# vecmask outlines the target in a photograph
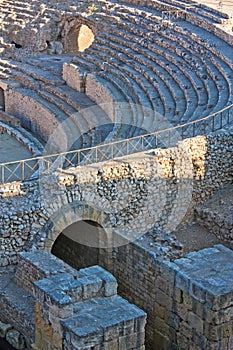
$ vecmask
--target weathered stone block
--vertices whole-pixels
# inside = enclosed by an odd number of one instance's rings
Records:
[[[5,338],[7,332],[11,329],[12,329],[12,326],[9,324],[4,323],[0,321],[0,336],[1,338]]]
[[[20,350],[21,350],[25,349],[25,345],[26,346],[24,337],[16,330],[9,330],[6,335],[6,339],[15,349]]]
[[[163,307],[168,308],[166,309],[171,310],[172,306],[172,298],[170,297],[162,291],[160,289],[156,289],[155,292],[155,299],[156,303],[157,303]]]
[[[128,334],[130,335],[123,336],[119,338],[119,348],[126,349],[131,349],[136,347],[137,346],[144,345],[136,342],[138,342],[137,332],[132,334]]]
[[[94,275],[89,275],[91,276],[81,277],[79,280],[80,284],[81,283],[83,290],[83,297],[84,301],[86,299],[92,298],[98,295],[98,293],[100,294],[101,289],[102,285],[102,281],[99,277]]]
[[[154,332],[153,339],[153,349],[155,349],[166,350],[170,348],[170,342],[169,337],[164,335],[165,334],[158,332],[160,331],[155,330]]]
[[[191,311],[189,312],[188,313],[188,322],[190,326],[191,327],[199,334],[203,334],[203,324],[204,324],[203,320]]]

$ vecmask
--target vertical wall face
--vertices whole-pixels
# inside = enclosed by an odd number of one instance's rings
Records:
[[[100,256],[103,266],[109,270],[117,278],[119,286],[119,293],[128,300],[147,312],[146,341],[147,349],[154,350],[162,349],[167,350],[173,349],[190,350],[216,349],[223,350],[231,350],[233,346],[233,340],[232,325],[233,321],[232,292],[232,283],[228,273],[232,274],[233,266],[233,251],[221,245],[188,254],[182,258],[178,259],[173,262],[167,261],[161,262],[150,252],[134,244],[115,249],[112,255],[112,263],[109,265],[109,256]]]
[[[110,250],[100,250],[97,263],[105,268],[117,278],[119,294],[142,309],[147,312],[146,337],[146,348],[152,350],[162,349],[167,350],[173,349],[189,350],[193,349],[198,350],[208,349],[231,350],[233,345],[232,325],[233,321],[233,309],[231,300],[232,290],[231,280],[229,274],[233,269],[233,252],[221,245],[188,254],[182,258],[178,259],[173,262],[168,261],[159,261],[154,253],[132,242],[131,244]],[[85,255],[85,263],[91,263],[91,256],[84,248],[79,250]],[[79,261],[78,255],[73,254],[73,261]]]
[[[4,91],[0,86],[0,110],[3,110],[4,112],[5,108],[5,100]]]
[[[24,253],[19,256],[19,269],[16,280],[18,282],[21,275],[21,287],[27,289],[37,300],[35,307],[35,341],[31,349],[38,350],[65,350],[98,349],[135,350],[144,350],[144,334],[146,315],[143,311],[117,295],[117,281],[111,274],[99,266],[95,266],[77,271],[59,259],[48,253],[42,252],[35,252],[31,253]]]
[[[81,71],[79,71],[79,68],[73,64],[71,63],[69,64],[65,62],[63,65],[63,78],[65,81],[67,85],[80,92],[84,91],[83,90],[83,75]]]
[[[61,233],[55,242],[51,252],[56,256],[64,261],[73,267],[77,269],[83,268],[91,266],[98,264],[99,256],[99,249],[97,248],[87,246],[74,241],[69,238],[65,235]]]

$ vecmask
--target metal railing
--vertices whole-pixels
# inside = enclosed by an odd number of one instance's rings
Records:
[[[100,162],[140,152],[148,151],[159,147],[164,148],[175,146],[177,142],[187,138],[210,133],[221,129],[233,121],[233,103],[223,109],[206,117],[177,126],[138,136],[92,147],[55,154],[11,162],[3,163],[0,164],[0,184],[3,184],[14,181],[24,181],[34,178],[38,178],[40,174],[54,169],[63,169]]]

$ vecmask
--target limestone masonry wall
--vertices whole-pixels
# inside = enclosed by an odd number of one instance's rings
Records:
[[[65,62],[63,65],[63,78],[67,85],[80,92],[82,91],[83,87],[83,78],[84,80],[83,74],[79,71],[78,67],[71,63],[72,64],[69,64]]]
[[[113,96],[110,91],[108,91],[107,87],[102,84],[98,81],[98,77],[93,74],[88,73],[86,77],[85,86],[85,91],[88,97],[92,100],[103,109],[112,121],[115,122],[115,111],[114,104],[116,104],[117,103],[116,96]]]
[[[16,117],[21,121],[22,125],[30,130],[36,134],[46,142],[49,138],[52,145],[52,135],[54,131],[59,129],[59,140],[53,137],[53,142],[56,148],[63,147],[62,149],[65,149],[67,142],[67,138],[66,134],[59,125],[59,121],[53,111],[43,105],[33,97],[33,91],[29,92],[32,94],[31,98],[29,93],[28,97],[25,92],[15,91],[14,89],[10,89],[5,92],[6,96],[5,108],[8,113]]]
[[[100,264],[109,270],[118,280],[120,294],[147,312],[146,339],[147,349],[166,349],[201,350],[208,349],[231,350],[233,345],[232,322],[232,303],[231,299],[232,287],[229,276],[233,262],[233,251],[221,245],[195,252],[190,253],[183,257],[172,262],[159,260],[154,252],[143,248],[140,244],[132,243],[126,246],[117,248],[105,255],[107,261],[101,260]],[[109,259],[109,255],[112,259],[111,264]]]
[[[173,247],[173,256],[165,255],[169,247],[160,243],[161,255],[156,247],[146,247],[140,239],[125,246],[112,249],[99,249],[97,254],[93,255],[93,248],[78,243],[62,235],[59,239],[59,246],[53,253],[77,269],[94,264],[98,264],[108,270],[118,279],[119,293],[125,298],[147,312],[146,339],[147,349],[164,349],[169,350],[173,348],[198,350],[215,349],[230,350],[232,345],[232,333],[231,326],[232,322],[231,285],[229,275],[233,261],[232,251],[220,245],[197,252],[190,253],[186,255],[182,254],[175,254],[175,247]]]

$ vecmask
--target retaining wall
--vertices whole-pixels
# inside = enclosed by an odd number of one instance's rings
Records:
[[[44,178],[40,182],[34,181],[25,184],[7,185],[2,187],[0,223],[1,227],[0,236],[1,249],[0,256],[0,264],[4,266],[15,261],[18,252],[35,247],[41,249],[51,249],[54,242],[59,235],[66,227],[79,220],[91,220],[97,222],[103,227],[118,230],[127,239],[132,240],[147,232],[152,227],[170,232],[175,229],[186,214],[192,212],[193,205],[202,201],[216,191],[225,183],[231,182],[232,156],[232,134],[222,133],[206,137],[198,137],[185,140],[176,147],[169,149],[158,149],[150,152],[146,155],[142,154],[117,160],[74,169],[68,174],[58,172]],[[12,191],[12,197],[4,197],[7,193]]]

